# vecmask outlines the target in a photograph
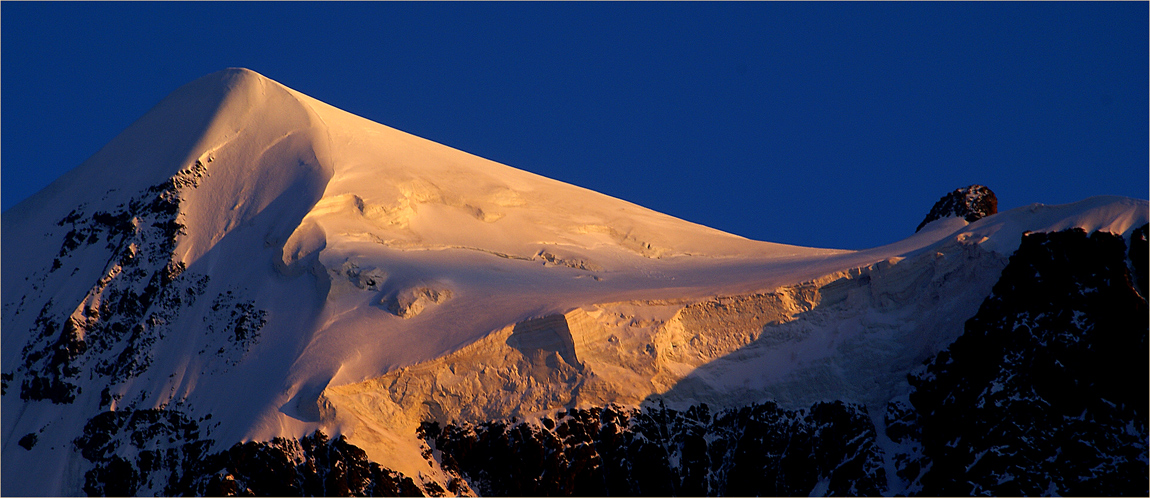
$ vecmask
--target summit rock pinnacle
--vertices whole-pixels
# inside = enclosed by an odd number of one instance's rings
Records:
[[[925,218],[916,229],[916,233],[932,221],[953,216],[962,217],[968,222],[973,222],[984,217],[997,213],[997,199],[995,195],[988,187],[980,185],[973,185],[957,189],[949,193],[938,200]]]

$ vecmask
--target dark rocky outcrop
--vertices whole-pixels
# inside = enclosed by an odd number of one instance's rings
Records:
[[[424,496],[423,490],[411,479],[368,460],[364,451],[348,442],[341,436],[332,441],[320,431],[296,441],[279,437],[269,442],[249,442],[235,445],[226,451],[209,456],[184,475],[184,479],[171,488],[172,494],[191,496]]]
[[[967,187],[960,188],[944,196],[936,202],[925,218],[918,226],[915,231],[917,232],[932,221],[949,217],[962,217],[968,222],[973,222],[984,217],[997,213],[997,199],[994,193],[987,187],[980,185],[972,185]]]
[[[82,391],[79,385],[85,366],[116,383],[137,376],[151,366],[150,346],[164,334],[163,324],[175,318],[183,307],[190,306],[203,293],[209,279],[204,275],[185,273],[185,264],[174,259],[172,252],[178,237],[186,231],[179,215],[180,189],[195,188],[207,174],[205,166],[198,161],[169,180],[146,189],[111,212],[98,211],[89,216],[75,209],[55,225],[69,228],[51,267],[42,278],[63,278],[53,274],[64,267],[79,264],[78,253],[85,253],[89,259],[108,261],[102,276],[94,284],[83,302],[56,302],[48,298],[35,319],[33,334],[23,350],[23,363],[7,375],[20,379],[20,397],[32,401],[46,400],[58,404],[71,404]]]
[[[1147,265],[1150,258],[1150,242],[1148,242],[1148,229],[1150,229],[1150,223],[1133,231],[1130,238],[1129,250],[1128,254],[1136,287],[1144,299],[1150,298],[1147,293]]]
[[[18,442],[19,445],[27,450],[31,450],[36,444],[38,440],[38,437],[36,433],[29,433],[21,438]]]
[[[332,440],[319,431],[298,440],[279,438],[266,442],[237,443],[226,450],[214,453],[209,451],[215,441],[207,437],[202,423],[210,417],[195,421],[175,409],[105,411],[87,421],[82,435],[73,442],[76,450],[94,466],[85,473],[84,491],[91,496],[129,496],[147,494],[167,496],[424,496],[424,490],[411,479],[368,460],[365,452],[340,437]]]
[[[90,418],[83,428],[83,434],[73,441],[73,445],[83,458],[92,463],[93,467],[86,472],[83,489],[89,496],[134,496],[149,488],[163,490],[165,495],[179,494],[168,486],[176,482],[208,454],[208,450],[213,442],[201,431],[200,420],[190,419],[178,410],[136,410],[107,411]]]
[[[1145,496],[1149,488],[1147,449],[1148,367],[1147,348],[1148,312],[1146,299],[1135,290],[1123,238],[1107,233],[1073,229],[1061,232],[1027,234],[977,315],[968,321],[963,335],[927,364],[925,371],[911,376],[913,413],[900,409],[887,433],[894,439],[919,439],[925,460],[917,467],[930,469],[921,478],[923,495],[1042,495]],[[1145,259],[1145,245],[1133,242],[1129,255]],[[1132,265],[1141,273],[1134,280],[1145,280],[1145,263]]]
[[[32,401],[50,401],[56,404],[72,404],[82,392],[83,377],[103,377],[112,388],[142,374],[152,365],[152,346],[167,335],[169,325],[205,294],[210,282],[209,276],[192,272],[172,254],[178,237],[186,232],[179,209],[182,189],[195,189],[207,174],[205,165],[198,161],[168,180],[148,188],[110,212],[99,211],[89,216],[75,209],[55,225],[69,229],[54,263],[41,279],[67,277],[54,274],[62,268],[80,264],[82,259],[108,261],[102,275],[81,302],[56,302],[53,297],[45,300],[35,319],[31,336],[23,349],[23,362],[4,374],[3,393],[10,382],[18,384],[21,399]],[[205,352],[215,356],[209,366],[215,372],[237,364],[260,338],[260,330],[267,322],[268,312],[257,308],[253,300],[242,299],[240,290],[219,293],[205,322]]]
[[[556,420],[545,419],[539,424],[494,422],[475,425],[450,425],[442,429],[435,423],[424,423],[420,433],[439,454],[444,468],[467,479],[480,495],[529,496],[579,495],[672,496],[734,495],[738,496],[881,495],[887,484],[873,424],[862,406],[834,403],[819,403],[806,410],[784,410],[773,403],[759,404],[712,414],[705,403],[680,411],[659,407],[628,410],[613,407],[559,412]]]

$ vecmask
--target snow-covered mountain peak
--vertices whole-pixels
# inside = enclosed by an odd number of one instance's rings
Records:
[[[767,398],[791,411],[824,399],[861,403],[879,417],[887,401],[906,392],[906,373],[959,335],[1026,232],[1083,228],[1126,236],[1147,222],[1147,201],[1103,196],[1061,206],[1032,205],[972,220],[947,214],[901,242],[861,251],[808,248],[748,240],[437,144],[332,107],[249,70],[228,68],[180,87],[83,164],[3,215],[3,459],[6,468],[39,469],[37,484],[4,476],[4,494],[75,494],[121,461],[153,468],[152,450],[192,461],[237,442],[309,438],[317,430],[346,437],[372,460],[429,484],[449,482],[414,435],[421,422],[477,421],[540,415],[563,407],[640,406],[644,401],[736,407]],[[150,474],[124,491],[162,493],[167,479]],[[157,419],[181,436],[152,431]]]
[[[309,249],[338,239],[361,240],[407,250],[464,247],[531,259],[552,246],[578,251],[599,249],[650,258],[684,255],[777,257],[827,252],[752,241],[663,215],[633,204],[486,160],[355,116],[287,88],[248,69],[227,69],[203,77],[178,89],[71,175],[84,178],[61,181],[95,190],[133,191],[159,183],[199,162],[206,178],[196,191],[183,194],[182,208],[191,229],[181,251],[195,260],[228,232],[260,214],[278,221],[267,235],[269,243],[285,244],[284,263],[289,264]],[[264,213],[278,199],[275,209],[291,208],[291,212]],[[298,225],[301,209],[308,218]],[[320,230],[328,240],[318,241]]]

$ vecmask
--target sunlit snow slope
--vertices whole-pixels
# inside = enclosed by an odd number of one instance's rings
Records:
[[[650,399],[735,405],[766,398],[799,407],[828,398],[880,405],[906,392],[905,373],[954,339],[985,297],[1023,232],[1079,227],[1125,235],[1147,221],[1147,201],[1102,196],[1063,206],[1032,205],[969,223],[958,217],[934,221],[904,241],[865,251],[819,249],[753,241],[667,216],[636,205],[509,167],[380,125],[312,99],[249,70],[229,68],[181,87],[79,167],[3,215],[3,494],[75,494],[84,483],[85,463],[71,446],[90,417],[108,410],[174,408],[204,422],[217,444],[324,432],[345,435],[377,462],[414,478],[440,479],[422,456],[414,432],[419,422],[524,417],[566,406],[636,405]],[[23,435],[40,434],[32,450],[16,445]]]

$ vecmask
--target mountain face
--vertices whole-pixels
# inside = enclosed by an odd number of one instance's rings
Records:
[[[910,410],[897,409],[896,423],[905,427],[904,439],[915,439],[933,468],[921,475],[924,495],[1135,495],[1147,492],[1147,347],[1148,311],[1144,294],[1132,284],[1131,263],[1146,260],[1146,244],[1138,234],[1128,247],[1120,237],[1107,233],[1070,229],[1058,232],[1026,234],[989,295],[965,327],[965,333],[911,376]]]
[[[245,69],[230,69],[203,77],[175,91],[91,158],[2,216],[2,494],[15,495],[271,495],[618,494],[634,495],[1147,494],[1147,201],[1101,196],[1057,207],[1037,204],[999,213],[993,192],[975,185],[942,198],[913,236],[864,252],[810,248],[747,240],[451,149],[341,111]]]

